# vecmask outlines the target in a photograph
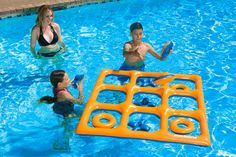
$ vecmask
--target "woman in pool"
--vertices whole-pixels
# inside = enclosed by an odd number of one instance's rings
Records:
[[[50,81],[53,87],[53,92],[54,96],[53,97],[49,96],[45,96],[40,99],[40,102],[44,102],[50,104],[50,103],[54,103],[53,107],[53,111],[58,114],[62,115],[65,118],[70,117],[75,115],[74,106],[75,103],[80,104],[84,103],[83,102],[83,91],[82,78],[78,84],[76,83],[77,88],[79,92],[79,94],[77,98],[73,97],[67,88],[71,83],[67,73],[63,70],[56,70],[52,72],[50,76]]]
[[[39,8],[37,20],[36,21],[36,25],[32,28],[31,37],[30,48],[31,46],[31,52],[35,58],[40,58],[41,56],[46,57],[51,57],[55,56],[58,52],[65,52],[65,46],[62,40],[59,24],[53,22],[54,16],[52,9],[47,6],[48,5],[44,5]],[[41,47],[41,48],[37,53],[35,49],[36,41],[37,39],[38,41],[38,42]]]

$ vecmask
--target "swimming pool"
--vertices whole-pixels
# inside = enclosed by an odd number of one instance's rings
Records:
[[[203,2],[185,0],[177,1],[133,0],[134,1],[123,0],[123,1],[77,7],[55,12],[55,21],[60,24],[64,41],[68,49],[66,54],[58,57],[46,60],[37,60],[33,58],[29,50],[30,31],[36,19],[36,15],[0,20],[0,76],[0,98],[0,122],[0,156],[135,156],[236,156],[236,145],[234,140],[236,136],[236,105],[236,78],[235,74],[236,68],[236,32],[236,2],[232,0],[220,1],[212,1],[208,0]],[[70,151],[66,150],[56,150],[52,148],[54,142],[61,139],[62,133],[60,122],[48,105],[36,105],[37,99],[45,95],[52,95],[48,76],[52,70],[61,68],[66,70],[71,78],[76,74],[84,73],[86,77],[84,84],[85,101],[87,101],[99,74],[103,68],[118,69],[123,60],[122,55],[122,47],[124,42],[130,40],[129,31],[129,25],[137,20],[143,24],[145,36],[144,41],[150,42],[159,52],[166,41],[171,40],[175,43],[174,52],[166,61],[160,62],[148,54],[146,60],[146,71],[162,71],[174,73],[197,74],[202,77],[204,96],[212,145],[207,147],[185,144],[122,138],[72,135],[69,142]]]

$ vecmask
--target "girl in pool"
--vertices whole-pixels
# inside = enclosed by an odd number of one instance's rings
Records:
[[[55,56],[58,52],[65,52],[65,46],[62,40],[59,24],[53,22],[54,16],[52,9],[47,6],[48,5],[44,5],[39,8],[37,20],[36,21],[36,25],[32,28],[31,37],[30,48],[31,46],[31,52],[35,58],[40,58],[41,56],[46,57],[51,57]],[[37,53],[35,49],[36,41],[37,39],[38,41],[38,42],[41,47],[41,48]]]
[[[54,103],[53,107],[53,111],[58,114],[62,115],[64,118],[71,117],[75,115],[74,106],[75,103],[80,104],[82,104],[84,95],[83,94],[83,87],[82,83],[83,79],[78,83],[76,83],[76,86],[79,92],[79,94],[77,98],[73,97],[67,88],[71,83],[67,73],[63,70],[56,70],[52,72],[50,76],[50,81],[53,87],[53,92],[54,96],[53,97],[49,96],[45,96],[40,99],[40,102],[44,102],[50,104],[50,103]]]
[[[150,44],[143,42],[142,43],[143,33],[143,28],[141,23],[137,22],[131,24],[130,29],[131,37],[132,35],[132,40],[125,43],[123,49],[123,55],[125,59],[125,60],[121,67],[120,66],[120,70],[133,70],[144,71],[145,66],[144,61],[146,53],[149,52],[156,58],[160,60],[164,60],[161,55],[158,54]],[[171,49],[171,51],[170,54],[172,51]]]
[[[63,123],[62,123],[64,130],[62,134],[60,128],[56,134],[56,138],[54,143],[53,144],[53,148],[59,150],[70,150],[69,142],[71,137],[73,136],[74,128],[73,129],[74,124],[74,120],[75,120],[81,115],[78,115],[78,111],[74,111],[74,104],[82,104],[83,102],[83,87],[82,83],[83,79],[81,77],[79,82],[74,84],[79,92],[78,96],[77,98],[73,97],[69,91],[68,91],[67,87],[71,85],[72,81],[70,81],[70,80],[67,73],[63,70],[56,70],[52,72],[51,71],[50,80],[50,81],[53,87],[52,90],[54,95],[53,97],[49,96],[45,96],[41,98],[40,98],[39,102],[43,102],[49,104],[54,103],[53,108],[52,106],[53,110],[56,114],[62,115],[64,119]],[[62,135],[61,137],[60,134]]]

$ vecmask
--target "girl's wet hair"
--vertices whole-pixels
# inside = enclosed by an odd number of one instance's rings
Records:
[[[50,81],[54,88],[57,88],[58,83],[63,81],[64,75],[65,75],[65,71],[63,70],[53,70],[55,71],[51,72],[50,77]]]
[[[63,81],[64,75],[65,75],[65,71],[63,70],[56,70],[52,72],[51,71],[50,77],[50,81],[53,86],[54,89],[57,88],[58,83]],[[39,102],[42,103],[42,102],[50,104],[53,103],[57,102],[57,99],[54,94],[54,97],[49,96],[45,96],[41,98],[40,98]]]
[[[143,30],[142,24],[138,22],[134,22],[136,23],[131,24],[130,29],[131,32],[136,29],[142,29]]]

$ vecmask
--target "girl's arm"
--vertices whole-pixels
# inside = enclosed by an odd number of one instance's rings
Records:
[[[77,84],[77,88],[79,92],[78,98],[73,97],[70,92],[69,92],[65,90],[66,91],[60,91],[62,92],[58,93],[57,97],[59,101],[68,101],[73,103],[73,104],[77,103],[78,104],[82,104],[83,102],[83,97],[84,97],[83,93],[83,89],[82,80],[78,83],[80,84]]]
[[[69,92],[67,92],[63,91],[63,92],[58,93],[57,98],[58,96],[58,100],[61,102],[62,101],[68,101],[73,103],[74,104],[81,104],[81,100],[78,98],[73,97]]]
[[[84,96],[83,89],[83,79],[78,83],[80,84],[76,84],[77,86],[77,88],[79,92],[78,97],[80,105],[81,103],[82,105]]]

